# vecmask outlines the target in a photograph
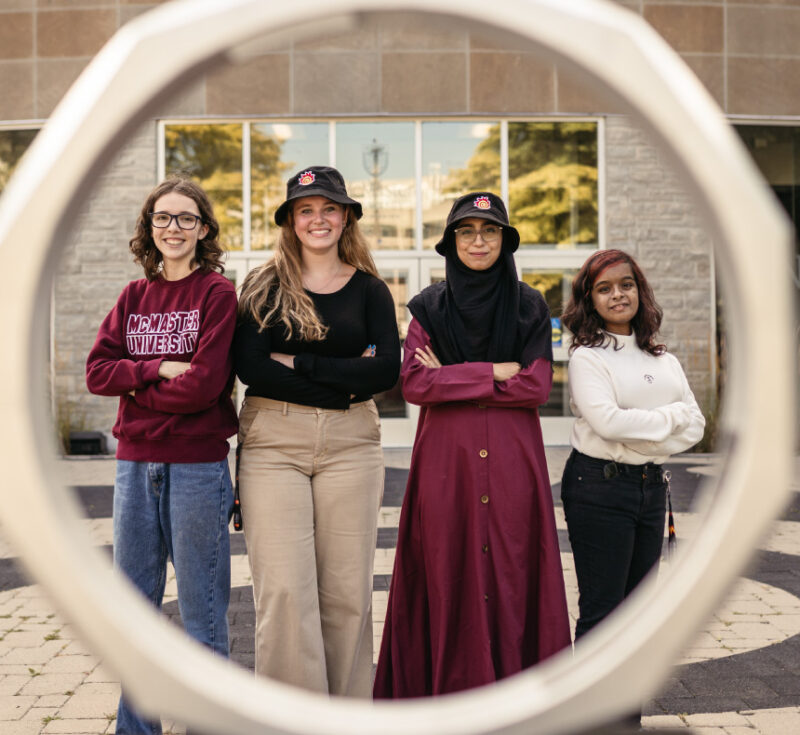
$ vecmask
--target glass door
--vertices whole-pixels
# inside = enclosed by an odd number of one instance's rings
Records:
[[[569,297],[572,280],[586,255],[561,254],[546,258],[539,254],[529,254],[517,252],[516,259],[520,279],[541,292],[551,313],[553,357],[553,386],[548,400],[539,410],[545,445],[567,445],[573,421],[569,403],[567,367],[568,363],[569,332],[562,327],[560,317]]]
[[[420,291],[420,284],[418,274],[417,259],[412,257],[387,257],[373,251],[379,274],[387,284],[394,299],[401,344],[403,345],[411,317],[406,307],[409,300]],[[411,446],[413,443],[419,409],[405,402],[399,379],[397,384],[389,390],[375,396],[381,420],[382,434],[382,445],[387,446]]]

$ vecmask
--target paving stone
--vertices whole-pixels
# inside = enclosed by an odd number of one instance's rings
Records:
[[[59,673],[82,672],[87,674],[94,671],[98,664],[98,659],[90,655],[67,655],[61,654],[56,656],[43,665],[42,670],[43,673]]]
[[[4,638],[4,642],[15,649],[24,648],[36,648],[42,645],[44,641],[41,633],[34,633],[21,631],[7,633]]]
[[[644,716],[642,719],[642,728],[646,730],[654,729],[659,730],[671,728],[675,729],[688,727],[684,721],[676,715],[657,715],[653,716]]]
[[[50,721],[44,728],[42,732],[46,735],[69,735],[81,733],[105,733],[109,723],[106,718],[77,719],[61,718]]]
[[[42,642],[40,638],[40,645],[37,647],[22,647],[13,649],[0,660],[0,663],[7,664],[13,664],[22,663],[39,666],[45,664],[55,657],[62,649],[64,645],[64,641],[50,641]]]
[[[662,686],[661,690],[659,692],[659,697],[672,698],[687,697],[691,697],[692,693],[680,679],[672,677],[670,677]]]
[[[110,683],[115,684],[118,682],[118,678],[110,672],[100,663],[85,679],[85,683]]]
[[[115,684],[93,684],[83,684],[75,690],[75,695],[71,697],[61,709],[59,713],[64,719],[103,718],[117,710],[120,688]]]
[[[21,719],[24,715],[34,704],[37,698],[34,696],[4,695],[0,697],[0,720],[16,720]]]
[[[684,681],[685,686],[694,694],[702,696],[715,695],[736,695],[749,703],[751,697],[770,698],[775,699],[779,695],[760,679],[719,679],[715,680],[700,680]]]
[[[68,697],[66,694],[53,694],[41,696],[37,702],[37,706],[42,707],[61,707],[67,701]]]
[[[94,655],[80,642],[74,640],[68,643],[68,645],[61,651],[65,655]]]
[[[30,675],[7,675],[0,678],[0,695],[11,695],[19,693],[23,686],[30,681]]]
[[[22,719],[32,721],[42,722],[46,719],[56,717],[58,714],[58,707],[40,707],[38,699],[36,704],[27,711]]]
[[[34,677],[26,684],[22,690],[22,694],[27,694],[40,696],[58,694],[62,694],[66,691],[75,689],[80,686],[84,678],[82,674],[57,673],[55,674],[44,674]]]
[[[735,712],[720,712],[713,713],[689,714],[685,716],[686,723],[691,727],[716,727],[739,726],[746,726],[748,722],[747,718]]]
[[[23,664],[3,664],[0,661],[0,674],[7,675],[19,675],[30,676],[29,668]]]
[[[25,720],[20,720],[16,721],[6,721],[2,722],[2,735],[39,735],[43,726],[41,722]]]
[[[680,698],[671,698],[657,697],[655,701],[665,713],[693,713],[739,711],[750,708],[743,699],[731,696],[727,697],[712,695]]]
[[[800,711],[796,711],[787,710],[783,711],[779,710],[769,710],[761,712],[757,712],[746,717],[759,732],[769,735],[797,735],[800,731]]]

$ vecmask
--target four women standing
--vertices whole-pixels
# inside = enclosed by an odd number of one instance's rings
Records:
[[[513,256],[520,239],[497,195],[476,191],[455,201],[437,250],[446,259],[446,280],[425,289],[408,304],[412,314],[402,371],[405,398],[422,406],[401,517],[396,560],[374,692],[375,697],[410,697],[458,691],[508,677],[570,645],[564,586],[537,407],[546,401],[553,381],[549,310],[540,294],[518,280]],[[234,353],[237,374],[248,387],[240,418],[240,493],[256,606],[256,667],[257,673],[323,693],[369,696],[372,660],[372,567],[384,475],[378,415],[372,395],[392,387],[397,379],[400,353],[393,298],[378,275],[358,223],[362,210],[335,169],[313,165],[292,177],[274,222],[281,228],[272,260],[249,274],[242,288]],[[131,247],[147,278],[128,285],[102,326],[87,362],[87,384],[92,392],[120,397],[114,515],[114,561],[157,606],[163,597],[167,555],[175,565],[181,614],[188,633],[225,656],[228,648],[226,614],[230,585],[227,523],[232,501],[226,440],[237,428],[231,400],[235,293],[221,272],[218,227],[205,193],[190,181],[172,179],[155,188],[144,204]],[[580,589],[578,639],[607,615],[658,561],[663,537],[666,486],[662,463],[669,455],[689,448],[702,437],[704,420],[678,362],[654,339],[662,317],[644,275],[630,256],[612,249],[592,255],[576,277],[562,323],[574,333],[568,379],[575,422],[561,490]],[[141,719],[122,698],[117,719],[117,732],[161,732],[158,724]]]

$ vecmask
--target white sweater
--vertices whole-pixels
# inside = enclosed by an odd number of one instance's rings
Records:
[[[642,350],[636,345],[635,336],[616,336],[617,350],[610,338],[603,347],[578,347],[571,356],[568,369],[571,410],[576,417],[571,436],[571,444],[577,450],[592,457],[632,464],[662,463],[671,455],[688,449],[702,438],[705,421],[678,360],[668,352],[656,357]]]

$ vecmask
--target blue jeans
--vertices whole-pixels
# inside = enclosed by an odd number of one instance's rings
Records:
[[[226,657],[229,651],[227,613],[230,595],[230,550],[228,522],[233,500],[232,486],[227,460],[203,463],[153,463],[118,460],[114,496],[113,517],[114,539],[114,563],[157,608],[161,607],[165,586],[168,557],[174,565],[178,592],[178,606],[185,630],[190,636]],[[123,696],[120,700],[115,731],[120,735],[161,735],[161,722],[144,720],[133,711]]]
[[[659,562],[663,542],[665,523],[666,489],[661,468],[655,465],[626,465],[593,458],[573,450],[564,469],[561,493],[579,588],[579,616],[575,633],[576,640],[586,633],[609,614]]]

